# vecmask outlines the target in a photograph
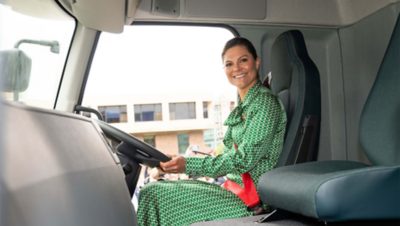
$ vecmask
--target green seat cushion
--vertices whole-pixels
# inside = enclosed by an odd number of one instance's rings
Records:
[[[261,199],[266,203],[278,208],[327,221],[336,221],[366,219],[400,219],[400,212],[398,208],[400,204],[400,166],[382,166],[372,167],[359,162],[345,161],[322,161],[320,162],[311,162],[278,168],[264,174],[261,178],[258,187]]]

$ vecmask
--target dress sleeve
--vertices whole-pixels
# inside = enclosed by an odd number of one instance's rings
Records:
[[[186,173],[190,175],[216,177],[228,174],[239,174],[250,171],[257,163],[262,158],[270,158],[269,147],[271,145],[282,114],[282,110],[278,100],[273,95],[268,95],[268,98],[264,99],[261,103],[255,103],[249,109],[245,118],[244,127],[241,133],[236,136],[233,134],[233,140],[235,140],[238,145],[238,150],[235,151],[234,147],[225,147],[223,154],[215,157],[208,157],[202,158],[190,157],[186,159]]]

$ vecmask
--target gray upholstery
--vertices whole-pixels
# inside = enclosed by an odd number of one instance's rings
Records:
[[[384,166],[368,167],[364,164],[358,162],[346,161],[328,161],[322,162],[308,163],[279,168],[268,173],[259,181],[266,185],[261,191],[262,197],[272,205],[279,208],[304,215],[321,219],[325,221],[359,220],[378,219],[395,219],[399,217],[399,211],[398,207],[400,200],[398,193],[400,190],[400,167],[392,166],[388,167]]]
[[[399,18],[393,32],[389,46],[386,52],[375,82],[372,88],[362,113],[360,125],[360,142],[369,159],[373,164],[380,165],[400,165],[400,128],[399,124],[400,108],[400,98],[399,94],[400,80],[400,20]]]
[[[2,214],[1,225],[36,226],[51,226],[94,225],[99,226],[120,225],[132,226],[137,225],[134,210],[124,178],[124,174],[116,158],[113,158],[112,152],[97,125],[89,119],[75,115],[29,107],[0,101],[0,108],[3,114],[2,131],[5,136],[1,143],[2,162],[0,176],[0,207]]]
[[[284,145],[278,164],[280,166],[309,161],[316,160],[319,133],[320,111],[320,88],[319,73],[315,65],[308,55],[303,37],[300,31],[292,30],[283,33],[276,38],[271,50],[271,67],[272,79],[270,83],[272,92],[278,96],[284,105],[287,115],[288,120]]]
[[[261,187],[259,187],[262,200],[277,208],[332,222],[337,221],[362,220],[387,220],[400,219],[400,128],[398,123],[400,114],[400,97],[398,89],[400,85],[400,23],[398,19],[385,55],[374,84],[363,110],[360,122],[360,142],[373,165],[369,166],[362,163],[343,161],[312,162],[278,168],[264,174],[260,180]]]

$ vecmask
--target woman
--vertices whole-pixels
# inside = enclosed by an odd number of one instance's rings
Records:
[[[194,176],[206,176],[215,178],[226,175],[230,182],[243,185],[242,176],[247,174],[255,185],[263,173],[273,168],[278,160],[282,147],[286,123],[286,116],[282,105],[279,101],[259,80],[258,73],[260,62],[254,47],[246,38],[236,37],[227,42],[222,53],[222,58],[226,75],[230,83],[236,87],[239,95],[239,104],[230,114],[224,123],[228,128],[223,141],[225,147],[223,154],[214,157],[208,156],[203,158],[178,156],[167,162],[160,164],[160,168],[167,173],[184,173]],[[253,214],[246,203],[238,196],[229,190],[219,185],[193,180],[181,180],[179,181],[161,181],[148,184],[140,192],[138,212],[138,220],[140,225],[188,225],[195,222],[202,221],[249,216]]]

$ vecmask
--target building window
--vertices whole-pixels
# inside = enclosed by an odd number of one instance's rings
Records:
[[[215,130],[213,129],[210,129],[203,131],[203,138],[204,142],[207,146],[211,148],[215,148],[216,144]]]
[[[177,135],[178,141],[178,146],[179,154],[184,154],[189,145],[189,135],[187,134],[179,134]]]
[[[203,117],[204,119],[208,119],[209,117],[209,110],[210,102],[208,102],[204,101],[203,104]]]
[[[136,122],[147,121],[161,121],[162,119],[162,109],[161,104],[137,104],[139,105],[134,105],[135,119]]]
[[[113,106],[99,106],[98,109],[102,115],[106,123],[116,123],[127,122],[127,109],[126,105],[115,105]]]
[[[156,137],[153,135],[145,135],[144,138],[144,142],[154,147],[156,147],[156,140],[155,142]]]
[[[186,102],[182,103],[171,103],[169,104],[170,120],[189,119],[195,119],[196,117],[195,102]]]

